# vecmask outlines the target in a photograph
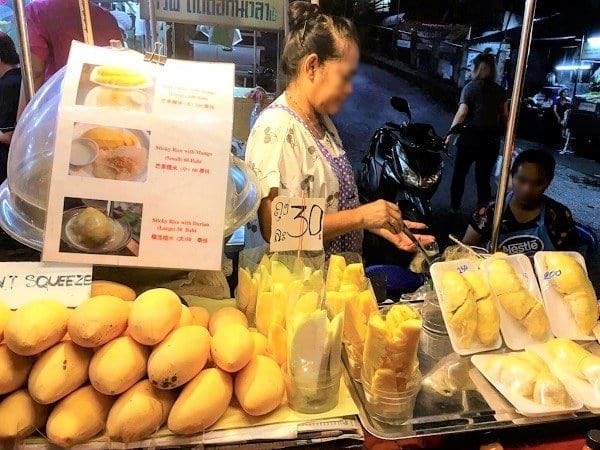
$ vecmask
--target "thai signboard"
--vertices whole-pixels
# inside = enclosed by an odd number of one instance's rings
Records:
[[[282,0],[156,0],[156,20],[179,23],[229,26],[244,29],[255,29],[271,31],[283,30],[284,6]],[[142,16],[148,19],[148,11],[146,6]],[[145,1],[141,4],[148,5]]]

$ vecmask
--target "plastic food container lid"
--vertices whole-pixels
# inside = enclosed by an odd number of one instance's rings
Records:
[[[10,150],[8,165],[8,178],[0,188],[0,225],[11,237],[25,245],[38,250],[42,249],[51,170],[54,151],[56,122],[62,84],[65,70],[61,69],[38,91],[26,108],[16,128]],[[243,161],[232,155],[230,164],[224,228],[224,237],[230,236],[237,229],[250,220],[258,208],[260,197],[256,178]]]

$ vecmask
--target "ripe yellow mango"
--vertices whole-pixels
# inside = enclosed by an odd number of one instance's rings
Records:
[[[220,327],[219,330],[212,338],[211,343],[211,354],[213,362],[224,371],[232,373],[241,370],[249,361],[253,355],[254,345],[254,341],[248,329],[239,323]]]
[[[102,295],[108,295],[112,296],[117,297],[125,301],[134,301],[136,298],[136,294],[134,290],[125,285],[119,283],[108,281],[96,280],[92,281],[91,288],[91,297],[94,297]]]
[[[35,431],[43,426],[48,416],[48,406],[37,404],[30,396],[26,389],[21,389],[9,395],[0,402],[0,439],[15,439],[24,438],[30,435]]]
[[[121,335],[127,327],[127,323],[129,311],[129,304],[118,297],[107,295],[93,297],[79,305],[72,313],[69,318],[68,325],[68,332],[72,341],[81,346],[86,347],[98,347]]]
[[[210,319],[210,315],[207,309],[203,307],[199,306],[192,306],[188,308],[192,314],[193,324],[196,325],[202,326],[208,329],[209,319]]]
[[[250,331],[250,333],[254,342],[254,350],[253,355],[267,355],[267,348],[268,342],[266,337],[260,333],[256,331]]]
[[[184,305],[181,305],[181,314],[179,322],[177,326],[177,327],[181,327],[194,324],[193,323],[193,317],[188,307]]]
[[[75,390],[86,382],[88,378],[88,368],[92,354],[92,350],[77,345],[71,341],[62,341],[44,352],[34,364],[30,373],[28,383],[29,392],[36,402],[43,404],[54,403]]]
[[[202,371],[186,385],[173,406],[168,418],[168,429],[175,434],[193,434],[201,432],[214,424],[226,411],[232,398],[233,386],[231,375],[217,368],[210,368]]]
[[[0,344],[0,395],[11,392],[21,387],[26,381],[30,370],[34,360],[30,357],[18,355],[10,350],[6,344]]]
[[[186,383],[196,376],[205,366],[210,350],[210,335],[204,327],[189,325],[174,330],[153,350],[148,360],[148,378],[154,386],[160,389],[173,389]]]
[[[10,316],[12,312],[8,307],[7,305],[1,302],[0,303],[0,343],[2,340],[4,335],[4,331]]]
[[[144,345],[155,345],[162,341],[167,335],[172,330],[178,325],[181,316],[182,306],[179,297],[173,291],[162,288],[148,290],[140,295],[134,302],[129,315],[129,323],[128,332],[135,340]]]
[[[69,315],[68,309],[60,302],[52,300],[40,300],[26,304],[11,314],[6,326],[4,336],[5,342],[12,351],[20,355],[29,356],[40,353],[57,343],[63,338],[67,330],[67,323]]]
[[[265,356],[257,355],[236,375],[235,382],[235,394],[238,401],[246,413],[252,416],[258,416],[266,414],[274,410],[281,404],[285,390],[284,379],[280,368],[274,360]]]
[[[104,430],[108,414],[114,400],[112,397],[99,393],[91,386],[87,385],[78,389],[60,401],[51,412],[46,425],[46,432],[48,440],[55,445],[63,447],[69,447],[86,442]]]
[[[137,383],[116,400],[108,415],[106,426],[108,436],[113,440],[126,443],[139,441],[148,437],[159,429],[167,419],[171,408],[175,400],[175,391],[167,391],[154,388],[149,380],[145,379]]]
[[[148,349],[137,342],[129,336],[122,336],[99,348],[93,356],[90,363],[89,370],[89,375],[90,381],[94,388],[100,392],[107,395],[114,395],[122,393],[131,387],[138,381],[143,378],[146,373],[147,360],[148,356]]]
[[[239,324],[247,328],[248,326],[248,322],[246,316],[241,311],[236,308],[232,307],[225,307],[218,310],[210,316],[209,327],[209,333],[213,336],[217,333],[220,328],[226,325],[235,324]]]

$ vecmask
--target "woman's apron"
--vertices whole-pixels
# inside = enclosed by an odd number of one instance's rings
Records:
[[[352,166],[347,158],[341,142],[328,128],[326,131],[336,143],[340,149],[340,156],[334,156],[330,153],[324,144],[319,140],[294,111],[285,105],[274,103],[267,108],[278,108],[287,112],[309,132],[317,146],[321,154],[330,166],[339,183],[339,211],[354,209],[360,205],[357,187]],[[338,253],[347,252],[351,252],[362,253],[362,248],[363,234],[361,230],[356,230],[340,236],[327,243],[325,250],[327,256]]]
[[[498,250],[508,254],[524,254],[531,258],[537,251],[550,251],[555,249],[545,224],[546,208],[546,201],[544,196],[537,222],[532,228],[511,232],[501,232],[498,241]],[[503,217],[509,207],[513,195],[512,190],[506,196]],[[488,251],[491,251],[491,243],[488,243]]]

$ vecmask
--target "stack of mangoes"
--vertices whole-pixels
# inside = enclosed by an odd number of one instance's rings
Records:
[[[165,424],[172,433],[185,435],[199,433],[211,426],[225,413],[234,395],[245,412],[253,416],[267,414],[280,406],[284,396],[284,379],[279,365],[266,354],[266,344],[262,336],[248,330],[246,316],[235,308],[224,307],[211,315],[202,307],[185,307],[175,293],[166,289],[152,289],[137,296],[127,287],[110,283],[94,283],[93,296],[72,311],[56,300],[40,300],[29,303],[13,312],[3,305],[0,309],[0,387],[0,439],[22,439],[45,427],[45,435],[55,446],[68,447],[88,441],[104,432],[109,439],[120,442],[134,442],[147,438]]]

